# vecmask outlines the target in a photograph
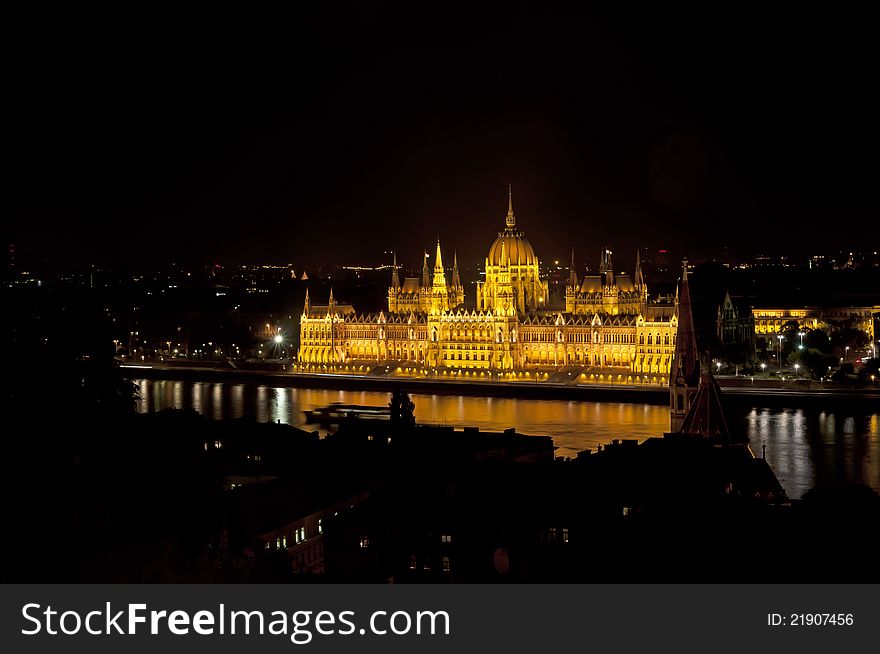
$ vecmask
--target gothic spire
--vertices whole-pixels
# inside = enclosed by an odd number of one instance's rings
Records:
[[[306,286],[305,295],[304,305],[304,309],[303,314],[308,315],[310,311],[310,302],[308,286]]]
[[[576,270],[575,265],[575,259],[574,248],[572,248],[572,253],[570,271],[570,276],[569,285],[573,288],[577,288],[578,282]]]
[[[512,199],[512,187],[510,183],[508,184],[509,198],[509,203],[508,210],[506,218],[506,227],[511,229],[515,227],[516,223],[515,215],[513,210]]]
[[[433,282],[434,287],[441,286],[445,287],[446,283],[445,272],[443,268],[441,251],[439,238],[438,237],[436,255],[436,260],[434,269]]]
[[[422,288],[428,288],[431,286],[430,275],[427,261],[428,257],[427,252],[423,252],[423,264],[421,284]]]
[[[455,288],[460,288],[461,284],[459,274],[457,263],[457,252],[454,252],[454,259],[452,277],[452,286]]]
[[[675,352],[672,363],[670,378],[670,399],[671,431],[676,432],[680,430],[696,393],[700,380],[700,362],[695,333],[688,282],[686,259],[683,263],[683,271],[677,308],[678,321],[675,345]]]
[[[443,269],[441,249],[439,237],[437,241],[436,256],[435,266],[434,269],[436,275],[438,271],[442,273]]]
[[[635,269],[634,282],[636,287],[639,288],[643,287],[645,285],[642,270],[640,258],[640,252],[641,251],[637,250],[637,256]]]
[[[606,271],[605,259],[605,255],[606,249],[604,246],[601,251],[600,258],[600,264],[599,271],[600,275],[604,275]]]
[[[392,284],[392,288],[396,290],[400,288],[400,284],[398,270],[396,255],[396,251],[394,251],[393,256],[393,261]]]

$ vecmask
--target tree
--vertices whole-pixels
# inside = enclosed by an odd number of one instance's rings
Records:
[[[829,354],[832,352],[832,347],[830,339],[826,331],[821,329],[814,329],[812,330],[807,330],[804,340],[804,344],[806,348],[817,350],[822,353]]]
[[[391,400],[389,404],[392,425],[397,427],[402,426],[410,426],[415,424],[414,410],[415,406],[407,392],[397,390],[393,392]]]
[[[791,365],[797,364],[813,379],[820,379],[825,376],[830,366],[834,364],[835,360],[833,356],[820,352],[818,349],[805,347],[805,350],[796,350],[789,356],[788,360]]]
[[[745,341],[736,341],[738,342],[728,343],[721,346],[721,358],[729,364],[735,366],[735,372],[738,374],[741,367],[745,367],[748,364],[752,363],[753,357],[752,345]]]

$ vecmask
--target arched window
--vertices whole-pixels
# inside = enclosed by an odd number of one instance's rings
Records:
[[[647,344],[650,345],[652,345],[652,335],[650,334],[648,334]]]
[[[640,334],[639,337],[639,345],[644,345],[644,334]]]
[[[449,557],[447,556],[446,556],[442,558],[442,572],[447,573],[451,572],[451,562]]]
[[[667,345],[667,347],[670,343],[669,335],[667,332],[664,337],[664,345]]]

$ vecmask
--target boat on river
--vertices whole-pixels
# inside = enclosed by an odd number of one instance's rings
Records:
[[[353,418],[361,420],[380,421],[390,421],[390,408],[386,406],[380,406],[345,404],[337,402],[324,407],[304,411],[307,424],[318,424],[322,426],[336,425]]]

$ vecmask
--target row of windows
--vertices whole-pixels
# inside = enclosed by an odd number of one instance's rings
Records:
[[[446,360],[468,361],[472,360],[469,352],[464,353],[464,358],[461,352],[456,353],[444,353],[442,357]],[[473,356],[473,361],[491,361],[491,353],[478,353]]]
[[[452,570],[451,560],[449,556],[444,556],[441,560],[441,570],[445,573],[450,573]],[[419,561],[417,555],[411,555],[409,565],[410,571],[417,571],[419,568]],[[426,558],[423,562],[422,566],[422,570],[430,573],[431,569],[430,559]]]
[[[287,533],[277,535],[275,541],[275,549],[285,549],[290,546],[297,545],[307,540],[306,530],[304,526],[293,530],[289,537]],[[323,528],[322,519],[318,519],[317,526],[317,534],[323,533]],[[271,541],[266,541],[264,545],[265,549],[271,549]]]
[[[601,334],[597,332],[592,332],[592,342],[635,344],[635,334],[606,332]],[[552,332],[548,330],[537,332],[523,332],[522,336],[523,342],[556,342],[563,338],[562,331]],[[671,334],[647,333],[647,340],[644,334],[639,334],[638,345],[652,344],[674,345],[676,336]],[[388,340],[419,341],[424,341],[426,336],[425,332],[420,332],[411,338],[406,333],[398,335],[388,334]],[[590,342],[587,333],[580,332],[565,335],[567,342],[582,343]],[[340,340],[373,340],[374,337],[349,335],[344,339],[340,335]],[[440,337],[444,342],[460,336],[458,332],[451,334],[443,332]],[[320,339],[307,330],[303,337],[304,344],[309,339]],[[496,342],[500,342],[504,339],[500,330],[496,336]],[[489,336],[488,332],[480,332],[477,336],[481,338]],[[432,341],[437,342],[437,332],[433,331]],[[470,333],[460,335],[469,338]],[[326,335],[321,334],[321,338],[326,339]]]

